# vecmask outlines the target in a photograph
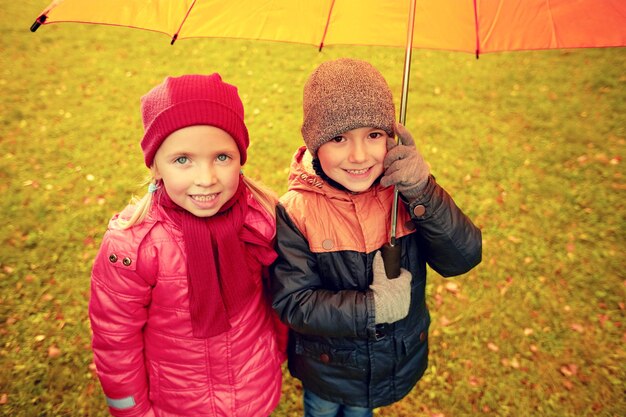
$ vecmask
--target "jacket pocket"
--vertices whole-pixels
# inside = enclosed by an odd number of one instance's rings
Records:
[[[355,347],[345,346],[333,346],[327,343],[307,339],[299,335],[295,335],[295,353],[313,359],[318,362],[325,364],[332,364],[356,368],[359,368],[357,358],[357,351]]]
[[[152,365],[157,371],[156,375],[151,376],[151,387],[154,386],[158,392],[186,391],[189,390],[205,389],[207,385],[206,368],[203,363],[195,364],[186,364],[164,361],[159,361]]]
[[[399,351],[397,352],[400,357],[405,357],[414,355],[417,350],[421,349],[427,345],[428,337],[429,320],[425,317],[420,324],[411,332],[403,335],[399,344]]]

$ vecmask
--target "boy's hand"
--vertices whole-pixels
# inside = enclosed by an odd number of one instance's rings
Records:
[[[400,139],[400,145],[392,138],[387,138],[387,147],[388,151],[384,160],[385,173],[380,182],[385,187],[393,185],[397,186],[399,191],[404,197],[410,201],[418,197],[426,185],[429,177],[429,168],[420,153],[416,149],[414,141],[411,135],[405,127],[399,123],[396,124],[396,133]]]
[[[409,310],[411,298],[411,286],[412,276],[410,272],[405,269],[402,269],[399,277],[392,279],[387,279],[381,254],[377,252],[374,257],[373,264],[373,281],[369,288],[373,291],[375,308],[375,324],[388,323],[392,323],[406,317]]]

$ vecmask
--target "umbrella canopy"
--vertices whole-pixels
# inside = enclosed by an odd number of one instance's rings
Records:
[[[626,2],[622,0],[435,0],[417,2],[413,0],[323,0],[309,1],[283,0],[243,0],[232,2],[213,0],[110,0],[103,2],[80,0],[55,0],[41,13],[38,23],[78,22],[131,27],[164,33],[174,40],[178,39],[204,37],[239,38],[302,43],[316,45],[356,45],[405,46],[407,42],[407,19],[412,2],[415,8],[414,32],[411,41],[413,48],[438,49],[479,53],[503,51],[565,48],[622,46],[626,44]]]

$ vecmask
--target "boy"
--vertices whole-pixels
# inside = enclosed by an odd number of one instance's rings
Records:
[[[411,136],[403,126],[395,124],[395,111],[391,91],[381,74],[369,63],[350,59],[340,59],[321,64],[311,75],[304,88],[302,133],[306,146],[298,149],[291,167],[289,191],[282,197],[277,209],[277,250],[279,257],[273,266],[273,306],[283,321],[290,326],[289,370],[303,384],[305,417],[336,416],[356,417],[371,416],[373,408],[390,404],[403,398],[421,377],[427,366],[427,334],[430,321],[425,301],[426,263],[443,276],[463,275],[481,261],[481,232],[460,210],[429,173],[429,168],[415,147]],[[397,244],[401,249],[401,275],[395,279],[386,278],[379,250],[388,240],[394,184],[399,188],[403,202],[398,217]],[[396,131],[403,142],[398,146],[393,138]]]

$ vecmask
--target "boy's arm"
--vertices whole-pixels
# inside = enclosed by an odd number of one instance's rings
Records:
[[[482,252],[482,241],[481,232],[464,213],[460,210],[451,197],[443,188],[436,183],[434,177],[430,176],[424,189],[420,195],[407,204],[411,218],[417,227],[417,232],[421,238],[427,251],[426,258],[429,265],[442,276],[447,277],[466,273],[481,262]]]
[[[151,286],[142,279],[135,271],[137,260],[129,257],[131,261],[130,265],[124,265],[126,256],[115,250],[107,233],[94,263],[91,280],[91,294],[89,306],[89,313],[93,335],[92,345],[97,373],[105,394],[110,413],[114,416],[134,417],[154,415],[149,397],[148,378],[144,363],[144,347],[142,330],[147,320],[147,306],[150,302]]]
[[[396,186],[403,199],[407,203],[411,217],[427,249],[426,260],[433,269],[444,276],[452,276],[465,273],[481,262],[482,250],[481,232],[457,206],[447,192],[437,184],[421,154],[417,149],[413,137],[403,125],[397,123],[395,128],[401,143],[396,143],[392,138],[388,138],[387,143],[388,151],[384,161],[385,173],[381,180],[382,186]]]
[[[332,291],[324,289],[317,270],[315,254],[311,253],[306,239],[293,223],[282,205],[277,206],[277,238],[276,249],[279,255],[271,270],[272,277],[271,281],[273,305],[281,320],[300,333],[322,335],[332,337],[364,337],[374,332],[374,300],[371,290],[366,292],[353,290]]]

